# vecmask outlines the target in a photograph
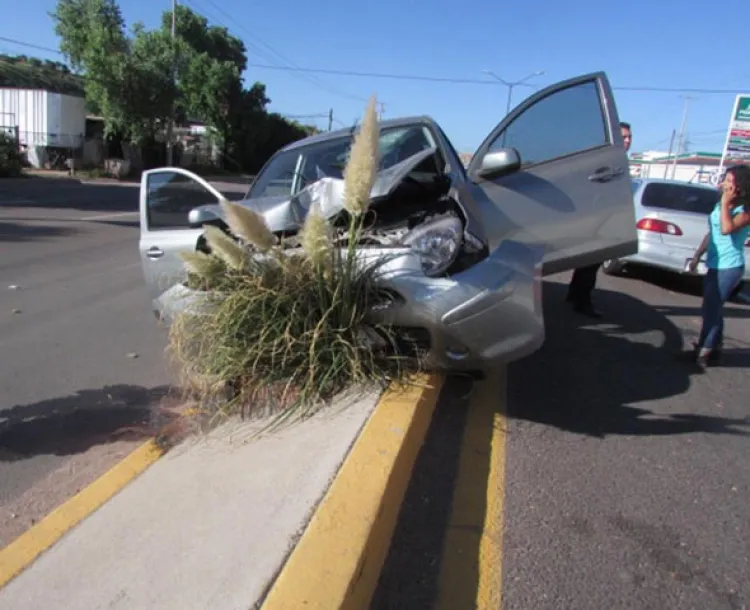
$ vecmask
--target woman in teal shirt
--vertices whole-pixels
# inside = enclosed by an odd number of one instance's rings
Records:
[[[693,355],[698,364],[705,366],[710,362],[717,361],[722,349],[724,324],[723,315],[723,305],[730,297],[744,275],[745,265],[745,243],[750,235],[750,166],[735,166],[728,169],[720,186],[721,197],[708,219],[709,230],[690,262],[689,269],[694,271],[702,254],[707,253],[706,260],[707,272],[705,277],[702,313],[703,322],[700,336]]]

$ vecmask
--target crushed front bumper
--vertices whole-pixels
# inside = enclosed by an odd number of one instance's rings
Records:
[[[544,325],[541,296],[541,266],[543,250],[507,240],[483,260],[466,270],[449,277],[431,278],[424,275],[419,256],[409,249],[366,249],[365,259],[389,256],[389,261],[380,271],[379,285],[385,290],[398,296],[372,313],[375,320],[401,329],[426,350],[425,366],[433,370],[462,371],[480,371],[525,357],[538,349],[544,341]],[[205,294],[188,288],[180,284],[172,287],[154,301],[153,306],[162,321],[169,325],[181,311],[199,312],[206,305]]]

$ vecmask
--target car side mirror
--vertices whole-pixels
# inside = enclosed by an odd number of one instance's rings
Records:
[[[485,154],[479,167],[476,172],[477,177],[484,179],[490,179],[514,172],[521,168],[521,157],[519,152],[514,148],[505,148]]]
[[[188,222],[191,228],[199,228],[208,224],[217,224],[224,221],[211,209],[203,207],[192,208],[188,214]]]

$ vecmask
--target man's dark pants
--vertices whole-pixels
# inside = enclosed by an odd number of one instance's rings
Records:
[[[596,283],[597,274],[600,264],[592,265],[575,269],[569,285],[567,300],[578,307],[586,307],[591,306],[591,295]]]

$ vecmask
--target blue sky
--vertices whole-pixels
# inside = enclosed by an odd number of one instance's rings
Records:
[[[290,0],[252,3],[233,0],[186,0],[185,4],[246,41],[250,63],[279,66],[427,76],[491,81],[481,70],[490,70],[513,82],[541,69],[546,73],[529,81],[539,86],[591,71],[605,70],[613,84],[620,116],[634,125],[633,151],[668,147],[671,131],[679,128],[685,101],[679,92],[620,91],[617,87],[646,87],[716,89],[750,92],[750,66],[743,32],[732,33],[733,19],[745,19],[745,2],[726,0],[714,10],[706,4],[690,6],[683,0],[632,0],[628,3],[579,0],[563,3],[550,0],[510,3],[479,0],[470,3],[441,0],[383,0],[367,3],[339,0],[320,2]],[[245,80],[266,83],[272,110],[290,115],[319,115],[333,108],[335,121],[349,124],[363,112],[367,97],[373,92],[385,106],[384,118],[426,113],[438,120],[459,150],[471,152],[504,114],[508,89],[499,84],[460,84],[312,74],[250,66]],[[720,152],[734,99],[731,93],[692,93],[687,128],[691,150]],[[26,0],[15,4],[13,17],[0,20],[0,36],[54,48],[58,45],[48,13],[55,8],[55,0]],[[150,27],[158,24],[161,12],[169,8],[169,1],[121,0],[120,5],[128,25],[140,20]],[[0,51],[57,58],[51,54],[0,41]],[[516,103],[534,90],[522,86],[513,90]],[[322,118],[309,120],[324,128],[328,121]]]

